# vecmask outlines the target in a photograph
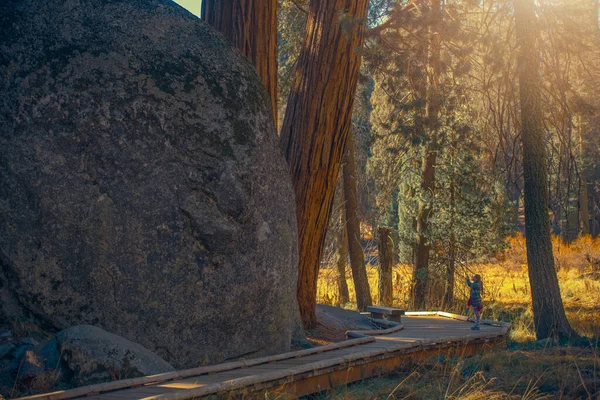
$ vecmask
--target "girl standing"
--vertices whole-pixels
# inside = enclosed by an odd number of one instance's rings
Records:
[[[466,278],[467,284],[470,288],[470,297],[468,303],[469,306],[473,307],[476,319],[476,324],[470,328],[473,330],[480,330],[479,322],[480,324],[480,314],[483,307],[482,302],[481,294],[483,289],[480,274],[473,275],[473,281],[470,280],[468,276]]]

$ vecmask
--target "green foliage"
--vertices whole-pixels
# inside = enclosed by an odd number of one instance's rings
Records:
[[[429,16],[426,7],[419,13],[402,13],[391,16],[402,19],[402,29],[386,31],[373,40],[367,60],[368,67],[374,71],[375,86],[371,99],[372,146],[368,172],[375,180],[376,200],[380,223],[387,224],[393,221],[390,213],[397,209],[400,261],[410,263],[417,235],[415,221],[419,204],[428,204],[432,211],[425,237],[433,250],[431,255],[439,270],[448,263],[449,251],[453,249],[452,257],[459,261],[472,260],[475,255],[489,255],[500,248],[508,231],[506,223],[509,207],[500,175],[495,171],[490,152],[485,145],[481,128],[477,121],[477,103],[471,102],[469,90],[473,82],[469,79],[472,44],[477,38],[465,33],[466,22],[459,16],[477,5],[466,1],[448,4],[446,12],[453,17],[444,19],[442,29],[446,35],[442,38],[441,69],[437,89],[438,103],[442,105],[436,117],[426,117],[425,105],[427,92],[423,87],[428,71],[424,54],[427,53]],[[421,162],[425,152],[436,151],[435,186],[433,191],[423,191],[421,187]],[[392,42],[402,44],[403,50],[388,47]]]
[[[289,95],[297,60],[301,50],[305,33],[306,19],[306,14],[297,5],[304,6],[304,11],[308,2],[301,0],[296,1],[297,4],[289,0],[278,0],[278,7],[278,99],[279,111],[278,120],[280,124],[283,122],[287,102]]]

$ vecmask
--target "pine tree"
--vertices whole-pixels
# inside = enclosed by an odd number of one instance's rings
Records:
[[[525,213],[527,253],[536,335],[538,339],[554,336],[565,339],[577,336],[571,327],[566,317],[563,305],[553,258],[548,211],[548,199],[546,149],[543,139],[543,131],[539,76],[539,57],[536,42],[536,20],[533,0],[514,0],[517,43],[519,54],[518,60],[521,109],[525,200]]]

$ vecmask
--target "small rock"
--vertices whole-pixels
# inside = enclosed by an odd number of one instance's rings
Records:
[[[74,373],[74,378],[79,382],[86,384],[96,383],[117,378],[122,379],[156,374],[165,372],[174,371],[173,367],[157,355],[140,345],[124,338],[105,331],[97,327],[85,325],[80,325],[69,328],[58,333],[55,339],[63,359],[67,368]]]
[[[1,345],[0,346],[0,359],[9,358],[13,353],[16,348],[12,343],[6,343]]]

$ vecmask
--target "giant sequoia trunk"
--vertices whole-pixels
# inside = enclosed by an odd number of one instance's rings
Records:
[[[277,126],[277,0],[202,0],[201,18],[221,32],[250,60],[257,70],[270,96],[275,126]]]
[[[413,287],[413,308],[418,309],[426,309],[426,298],[429,269],[430,247],[427,236],[435,185],[435,167],[437,155],[437,138],[439,105],[438,86],[440,71],[440,53],[441,7],[440,0],[430,0],[431,20],[429,46],[428,71],[426,93],[425,130],[428,136],[422,160],[420,190],[421,196],[418,207],[416,219],[416,242],[414,256]]]
[[[392,265],[393,267],[393,256],[392,229],[385,227],[378,227],[378,242],[379,264],[378,298],[378,304],[385,306],[392,306],[393,302]]]
[[[566,317],[562,301],[553,258],[548,210],[548,196],[547,159],[543,128],[539,77],[538,70],[540,63],[536,43],[536,20],[533,0],[514,0],[515,18],[518,50],[518,62],[521,114],[521,134],[523,146],[524,189],[527,257],[536,335],[538,339],[554,336],[565,338],[577,335],[571,327]]]
[[[332,200],[344,148],[350,130],[352,108],[360,64],[359,49],[363,46],[364,28],[368,0],[310,0],[304,45],[299,58],[281,131],[281,146],[289,164],[296,193],[300,261],[297,293],[301,316],[306,327],[316,327],[316,292],[319,267],[325,235],[331,211]]]
[[[372,301],[370,291],[365,265],[361,237],[356,174],[354,150],[354,141],[351,136],[347,142],[346,149],[344,154],[343,175],[343,182],[345,202],[346,223],[350,261],[356,296],[358,311],[365,311],[367,306],[372,305]]]

